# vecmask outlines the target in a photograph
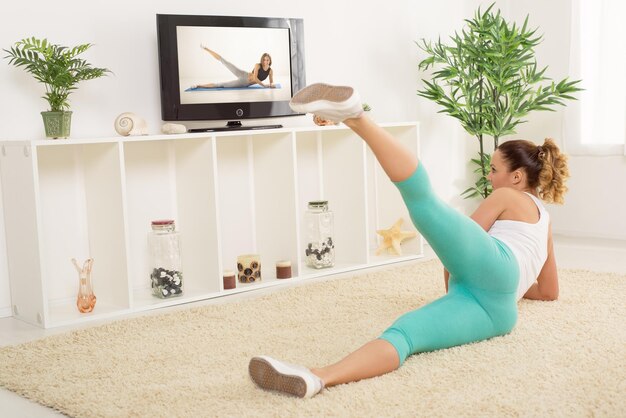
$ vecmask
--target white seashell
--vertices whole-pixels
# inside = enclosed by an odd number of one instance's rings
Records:
[[[163,125],[161,129],[162,133],[169,134],[179,134],[186,133],[187,129],[184,125],[180,124],[167,123]]]
[[[126,112],[119,115],[116,119],[114,125],[115,129],[117,133],[123,136],[128,136],[147,135],[148,131],[147,124],[145,120],[137,115],[131,112]]]

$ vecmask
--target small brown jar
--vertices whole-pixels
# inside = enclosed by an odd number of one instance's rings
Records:
[[[224,270],[223,273],[223,282],[224,290],[227,290],[236,288],[236,275],[234,271],[232,270]]]
[[[277,279],[284,279],[291,278],[292,274],[291,261],[287,260],[281,260],[276,262],[276,275]]]

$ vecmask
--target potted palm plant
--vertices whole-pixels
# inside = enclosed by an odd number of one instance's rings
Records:
[[[472,159],[479,177],[474,186],[461,193],[467,197],[480,196],[485,198],[492,192],[487,176],[490,170],[490,154],[485,150],[483,141],[486,136],[491,136],[496,148],[500,137],[516,133],[516,128],[531,111],[550,110],[556,105],[565,105],[565,100],[575,99],[571,94],[581,90],[578,86],[580,80],[570,81],[566,78],[556,83],[545,76],[546,68],[538,69],[534,49],[542,40],[542,36],[536,34],[537,30],[528,28],[528,16],[521,27],[507,22],[500,14],[492,11],[494,3],[482,14],[479,7],[472,20],[466,20],[468,26],[451,37],[452,45],[446,45],[439,41],[433,43],[422,40],[418,45],[428,56],[419,63],[420,70],[436,67],[431,81],[423,80],[425,88],[417,94],[433,101],[442,107],[441,111],[459,120],[464,129],[478,140],[479,148],[478,158]]]
[[[22,67],[38,81],[45,85],[46,92],[43,98],[47,100],[50,107],[48,111],[41,112],[47,137],[52,138],[66,138],[70,135],[71,113],[68,98],[80,81],[98,78],[111,72],[107,69],[94,67],[79,56],[93,45],[87,43],[70,48],[50,43],[45,39],[38,39],[34,37],[18,41],[8,50],[3,50],[9,54],[5,58],[9,59],[9,63],[18,67]]]

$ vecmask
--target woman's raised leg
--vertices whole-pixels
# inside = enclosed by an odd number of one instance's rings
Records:
[[[363,139],[371,149],[385,172],[392,182],[404,181],[414,173],[418,165],[418,161],[417,157],[392,136],[389,132],[383,129],[364,115],[359,116],[361,117],[346,119],[343,123],[349,127]]]
[[[202,50],[203,49],[214,57],[216,60],[221,61],[222,59],[222,57],[217,53],[207,47],[203,45],[201,45]]]

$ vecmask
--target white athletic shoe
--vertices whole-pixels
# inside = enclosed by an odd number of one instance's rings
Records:
[[[350,118],[355,118],[362,115],[363,110],[359,94],[352,87],[344,86],[334,86],[321,83],[317,83],[306,87],[296,93],[290,102],[290,107],[295,111],[299,113],[312,113],[328,120],[338,123]]]
[[[277,360],[267,356],[260,356],[251,358],[249,365],[249,373],[252,380],[261,388],[267,390],[280,392],[302,398],[309,398],[320,392],[324,386],[322,380],[305,367],[294,365]]]

